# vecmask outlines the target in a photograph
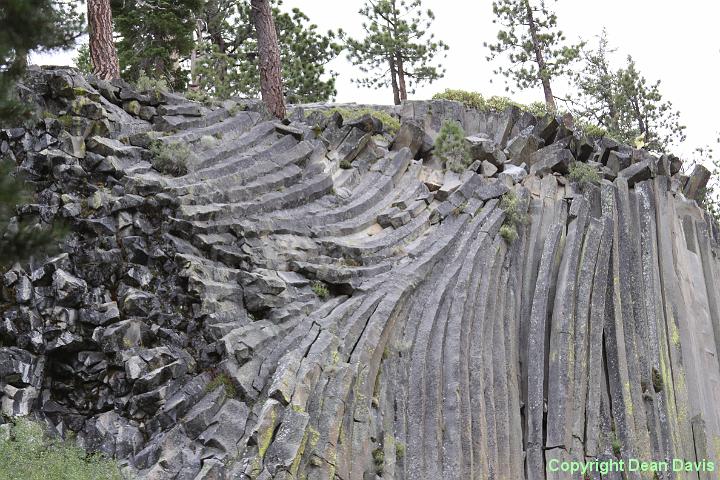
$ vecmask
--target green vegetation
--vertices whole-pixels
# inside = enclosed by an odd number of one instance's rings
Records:
[[[359,67],[364,77],[354,80],[359,86],[377,89],[389,86],[393,89],[394,104],[398,105],[408,98],[408,93],[414,93],[416,86],[426,83],[430,83],[444,76],[445,71],[440,64],[434,62],[449,48],[444,42],[436,40],[433,34],[428,33],[435,19],[432,10],[423,8],[421,0],[396,1],[392,0],[368,0],[359,13],[368,20],[362,25],[366,37],[360,40],[347,37],[344,32],[340,32],[348,52],[347,59]]]
[[[200,90],[187,90],[184,94],[188,100],[204,104],[204,105],[209,106],[216,102],[216,98],[204,91]]]
[[[384,461],[385,461],[383,448],[379,447],[373,450],[372,454],[376,469],[376,473],[381,476],[384,470]]]
[[[621,453],[621,444],[619,440],[615,434],[613,434],[612,443],[611,442],[613,452],[616,457],[620,457]]]
[[[493,11],[496,17],[495,21],[500,27],[494,44],[484,44],[491,50],[487,60],[501,58],[509,60],[497,68],[494,73],[505,77],[516,87],[523,90],[539,87],[543,88],[548,111],[556,111],[556,105],[551,85],[553,81],[569,74],[571,65],[579,58],[580,45],[566,45],[564,33],[558,27],[556,15],[544,0],[494,0]]]
[[[593,49],[583,47],[584,64],[574,80],[578,93],[575,100],[567,102],[582,120],[597,124],[608,131],[610,136],[623,143],[660,153],[668,151],[670,147],[682,143],[685,139],[685,126],[681,125],[679,112],[673,108],[672,103],[663,99],[660,89],[660,80],[652,84],[640,73],[632,57],[628,55],[625,65],[616,69],[610,63],[609,56],[614,50],[610,48],[606,32],[602,31],[597,48]]]
[[[517,229],[513,226],[505,224],[500,227],[499,233],[504,240],[508,243],[511,243],[515,241],[518,235]]]
[[[18,219],[16,209],[18,205],[31,203],[33,195],[23,179],[15,174],[15,165],[10,161],[2,161],[0,165],[0,233],[0,267],[3,271],[14,263],[24,261],[35,255],[42,254],[51,254],[55,252],[60,241],[67,233],[66,227],[60,224],[52,225],[43,225],[31,219]]]
[[[463,172],[471,163],[471,158],[469,146],[465,138],[465,133],[461,125],[457,122],[453,120],[448,120],[443,123],[435,142],[434,153],[438,158],[444,162],[447,168],[454,172],[459,173]]]
[[[520,210],[520,201],[515,192],[512,190],[503,195],[499,207],[505,211],[505,219],[499,233],[506,242],[511,243],[518,237],[518,227],[519,227],[527,223],[528,219],[526,214]]]
[[[330,117],[337,112],[343,117],[344,122],[350,122],[358,119],[365,115],[370,115],[381,121],[385,131],[394,136],[399,130],[401,125],[399,119],[384,111],[367,108],[356,108],[358,109],[339,107],[335,107],[330,109],[318,110],[326,117]],[[308,110],[307,113],[308,115],[317,110]]]
[[[16,97],[15,82],[24,74],[27,67],[27,56],[30,51],[43,52],[58,48],[70,48],[77,37],[83,33],[84,17],[78,10],[77,2],[60,2],[49,0],[3,0],[0,7],[0,125],[20,126],[23,120],[31,119],[31,111]]]
[[[196,46],[196,63],[191,82],[197,84],[200,90],[217,98],[224,99],[233,96],[255,97],[259,95],[259,72],[256,35],[251,19],[251,3],[245,0],[208,0],[203,7],[194,12],[203,25],[199,32],[201,39]],[[326,65],[340,53],[341,47],[335,43],[336,34],[331,31],[323,34],[299,8],[287,9],[282,7],[282,0],[270,0],[274,21],[278,35],[283,82],[286,98],[289,103],[304,103],[325,101],[336,95],[335,81],[336,73],[326,70]]]
[[[485,99],[480,93],[457,89],[447,89],[443,92],[437,93],[432,98],[436,100],[447,100],[456,101],[464,104],[466,108],[475,109],[479,111],[500,113],[506,110],[510,107],[516,107],[523,112],[527,112],[537,117],[542,117],[550,114],[543,102],[534,102],[528,105],[516,102],[506,97],[495,96]],[[579,118],[575,120],[575,129],[587,136],[592,138],[608,136],[608,131],[604,128],[596,125],[587,121],[583,118]],[[557,114],[562,116],[569,113],[561,110]]]
[[[575,121],[576,130],[584,134],[585,136],[593,138],[606,137],[613,138],[608,132],[605,128],[587,122],[580,118]]]
[[[211,149],[215,147],[216,147],[219,142],[217,138],[215,136],[209,135],[203,135],[200,139],[199,143],[200,143],[201,148],[205,150]]]
[[[119,480],[123,478],[116,463],[97,454],[89,455],[82,449],[64,441],[45,436],[42,424],[19,418],[14,420],[10,440],[0,436],[0,479],[5,480],[19,479],[32,480]]]
[[[569,166],[569,180],[579,184],[581,188],[584,188],[591,184],[599,184],[601,180],[600,175],[596,168],[586,163],[576,162]]]
[[[485,112],[503,112],[508,108],[513,106],[518,108],[522,111],[528,112],[536,116],[543,116],[549,114],[543,102],[535,102],[529,105],[517,103],[506,97],[495,96],[485,99],[481,93],[455,89],[446,89],[445,91],[434,95],[432,99],[441,100],[449,100],[461,102],[468,108],[474,109]]]
[[[73,60],[76,68],[83,73],[88,74],[92,73],[93,68],[90,53],[89,43],[85,43],[78,48],[77,54]]]
[[[188,170],[188,160],[193,157],[193,153],[187,145],[179,142],[167,144],[157,141],[151,145],[150,150],[153,157],[151,162],[154,168],[160,172],[168,175],[177,176],[187,175]]]
[[[137,89],[142,92],[147,92],[160,93],[167,92],[169,89],[167,82],[161,78],[152,78],[148,76],[144,70],[139,72],[139,75],[136,84]]]
[[[352,167],[352,163],[346,159],[344,159],[339,163],[339,167],[342,169],[351,169]]]
[[[221,385],[225,387],[225,391],[228,398],[236,398],[237,392],[235,387],[231,379],[224,373],[219,373],[208,383],[205,389],[206,392],[211,392],[220,387]]]
[[[319,281],[312,282],[311,289],[319,298],[324,299],[329,296],[329,291],[327,287],[323,282]]]
[[[149,4],[143,0],[125,0],[121,2],[111,2],[114,28],[120,38],[116,44],[122,75],[125,80],[132,82],[138,80],[142,72],[152,79],[161,79],[177,90],[185,90],[187,75],[186,62],[179,61],[189,56],[195,47],[193,33],[197,25],[194,14],[202,8],[203,0],[154,1]]]
[[[400,459],[404,458],[406,451],[406,447],[405,443],[397,441],[396,441],[395,445],[396,455],[396,459]]]

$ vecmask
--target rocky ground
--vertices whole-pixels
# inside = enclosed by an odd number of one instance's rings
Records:
[[[720,366],[720,303],[717,225],[696,205],[710,174],[699,166],[686,178],[676,157],[652,155],[605,139],[589,138],[553,117],[537,118],[513,108],[501,113],[478,112],[449,101],[412,102],[386,111],[404,122],[396,135],[390,135],[376,118],[364,117],[349,123],[323,105],[294,107],[290,122],[272,121],[256,103],[230,101],[207,107],[174,94],[138,92],[125,83],[85,79],[69,69],[32,70],[20,92],[46,112],[33,129],[0,130],[0,153],[14,160],[38,189],[37,203],[21,207],[20,214],[43,223],[63,218],[72,228],[61,255],[3,271],[0,335],[0,399],[3,416],[36,415],[62,435],[73,432],[83,447],[119,458],[129,474],[146,479],[555,479],[544,467],[552,458],[720,459]],[[447,118],[461,122],[469,136],[474,163],[462,173],[447,172],[432,155],[433,138]],[[176,145],[190,147],[186,168],[173,172],[158,161],[158,147],[179,156]],[[573,183],[567,174],[575,162],[586,163],[603,178],[601,185]],[[511,219],[511,210],[519,236],[513,241],[499,231]]]

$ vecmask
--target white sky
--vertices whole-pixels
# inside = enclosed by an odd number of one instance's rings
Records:
[[[720,37],[717,24],[720,17],[720,2],[709,0],[558,0],[555,10],[559,18],[559,24],[570,41],[579,37],[592,41],[605,26],[612,46],[618,49],[618,61],[628,54],[633,55],[640,71],[651,81],[662,80],[661,92],[681,113],[683,122],[687,127],[687,140],[677,153],[688,157],[696,146],[712,143],[720,130],[715,113],[720,106],[720,90],[718,83],[720,68]],[[451,46],[444,64],[447,70],[445,77],[429,86],[421,87],[412,98],[425,99],[446,88],[458,88],[477,91],[485,96],[504,95],[504,79],[493,76],[494,65],[486,61],[487,50],[482,43],[494,41],[498,29],[492,23],[492,0],[424,0],[424,6],[433,10],[437,18],[431,31]],[[353,36],[360,36],[362,18],[357,13],[365,0],[285,0],[283,8],[300,7],[321,30],[342,28]],[[339,73],[337,84],[338,102],[379,103],[392,103],[392,92],[357,88],[350,80],[361,73],[342,56],[330,63],[330,68]],[[62,52],[51,55],[38,55],[32,59],[34,63],[72,64],[73,52]],[[526,103],[543,100],[540,89],[510,95],[513,99]],[[562,84],[555,89],[564,94]]]

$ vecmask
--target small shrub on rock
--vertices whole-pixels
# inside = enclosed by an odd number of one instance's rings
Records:
[[[599,184],[601,179],[598,171],[590,165],[580,162],[576,162],[569,166],[569,180],[579,184],[582,189],[591,184]]]
[[[191,150],[186,144],[177,142],[167,144],[160,142],[154,142],[150,148],[152,156],[152,164],[154,168],[160,172],[168,175],[177,176],[187,175],[188,171],[187,164],[193,155]]]
[[[164,93],[170,91],[167,83],[164,79],[160,79],[152,78],[147,75],[145,71],[141,71],[137,80],[136,87],[139,91],[144,92]]]
[[[508,224],[503,224],[500,229],[499,233],[502,238],[508,243],[512,243],[517,238],[518,234],[516,227]]]
[[[475,109],[484,112],[503,112],[508,108],[513,106],[518,108],[522,111],[528,112],[537,117],[540,117],[548,114],[545,104],[541,102],[535,102],[529,105],[525,105],[514,101],[506,97],[494,96],[487,99],[483,97],[480,93],[456,89],[448,89],[443,92],[434,95],[432,99],[457,101],[464,104],[466,108]]]
[[[213,136],[209,135],[203,135],[200,139],[200,145],[204,150],[208,150],[214,148],[219,142],[217,138]]]
[[[329,296],[329,291],[327,287],[323,282],[319,281],[312,282],[311,289],[319,298],[324,299]]]
[[[434,154],[445,163],[447,168],[455,172],[460,173],[464,171],[471,163],[471,158],[469,146],[465,138],[465,133],[461,125],[457,121],[450,120],[443,123],[435,143]]]
[[[90,455],[82,449],[68,442],[47,437],[41,424],[25,419],[15,419],[9,439],[0,435],[0,479],[48,480],[52,479],[75,480],[119,480],[123,478],[117,464],[99,455]]]
[[[486,103],[484,97],[480,94],[476,92],[472,92],[458,89],[446,89],[445,91],[434,95],[432,99],[441,100],[448,100],[462,102],[467,108],[471,108],[483,111],[486,109]]]
[[[500,207],[505,211],[505,219],[499,233],[506,242],[511,243],[518,237],[518,227],[527,223],[528,219],[526,214],[520,210],[520,202],[515,192],[511,190],[504,195],[503,196],[500,203]]]

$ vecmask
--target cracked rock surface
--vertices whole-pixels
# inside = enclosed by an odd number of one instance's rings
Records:
[[[125,83],[83,78],[70,69],[32,70],[20,93],[47,113],[34,127],[0,130],[0,152],[17,163],[39,191],[36,204],[21,206],[19,214],[43,223],[62,218],[72,227],[61,254],[3,271],[0,331],[0,407],[5,417],[34,415],[63,435],[74,432],[81,447],[115,456],[138,479],[400,479],[557,479],[545,468],[550,460],[720,458],[720,299],[717,225],[695,203],[709,176],[700,165],[686,178],[676,157],[659,157],[604,139],[588,138],[552,117],[538,119],[513,108],[497,113],[479,112],[449,101],[410,102],[386,110],[404,122],[396,138],[387,133],[378,119],[370,117],[347,123],[327,105],[295,106],[287,125],[268,118],[256,103],[239,101],[203,106],[173,94],[138,92]],[[448,118],[464,125],[474,162],[461,174],[445,171],[432,154],[432,140]],[[186,144],[192,151],[185,175],[172,177],[154,169],[151,144]],[[517,223],[517,240],[508,241],[499,233],[508,216],[500,200],[511,191],[527,221]],[[578,185],[567,176],[575,161],[586,163],[598,171],[598,182]]]

